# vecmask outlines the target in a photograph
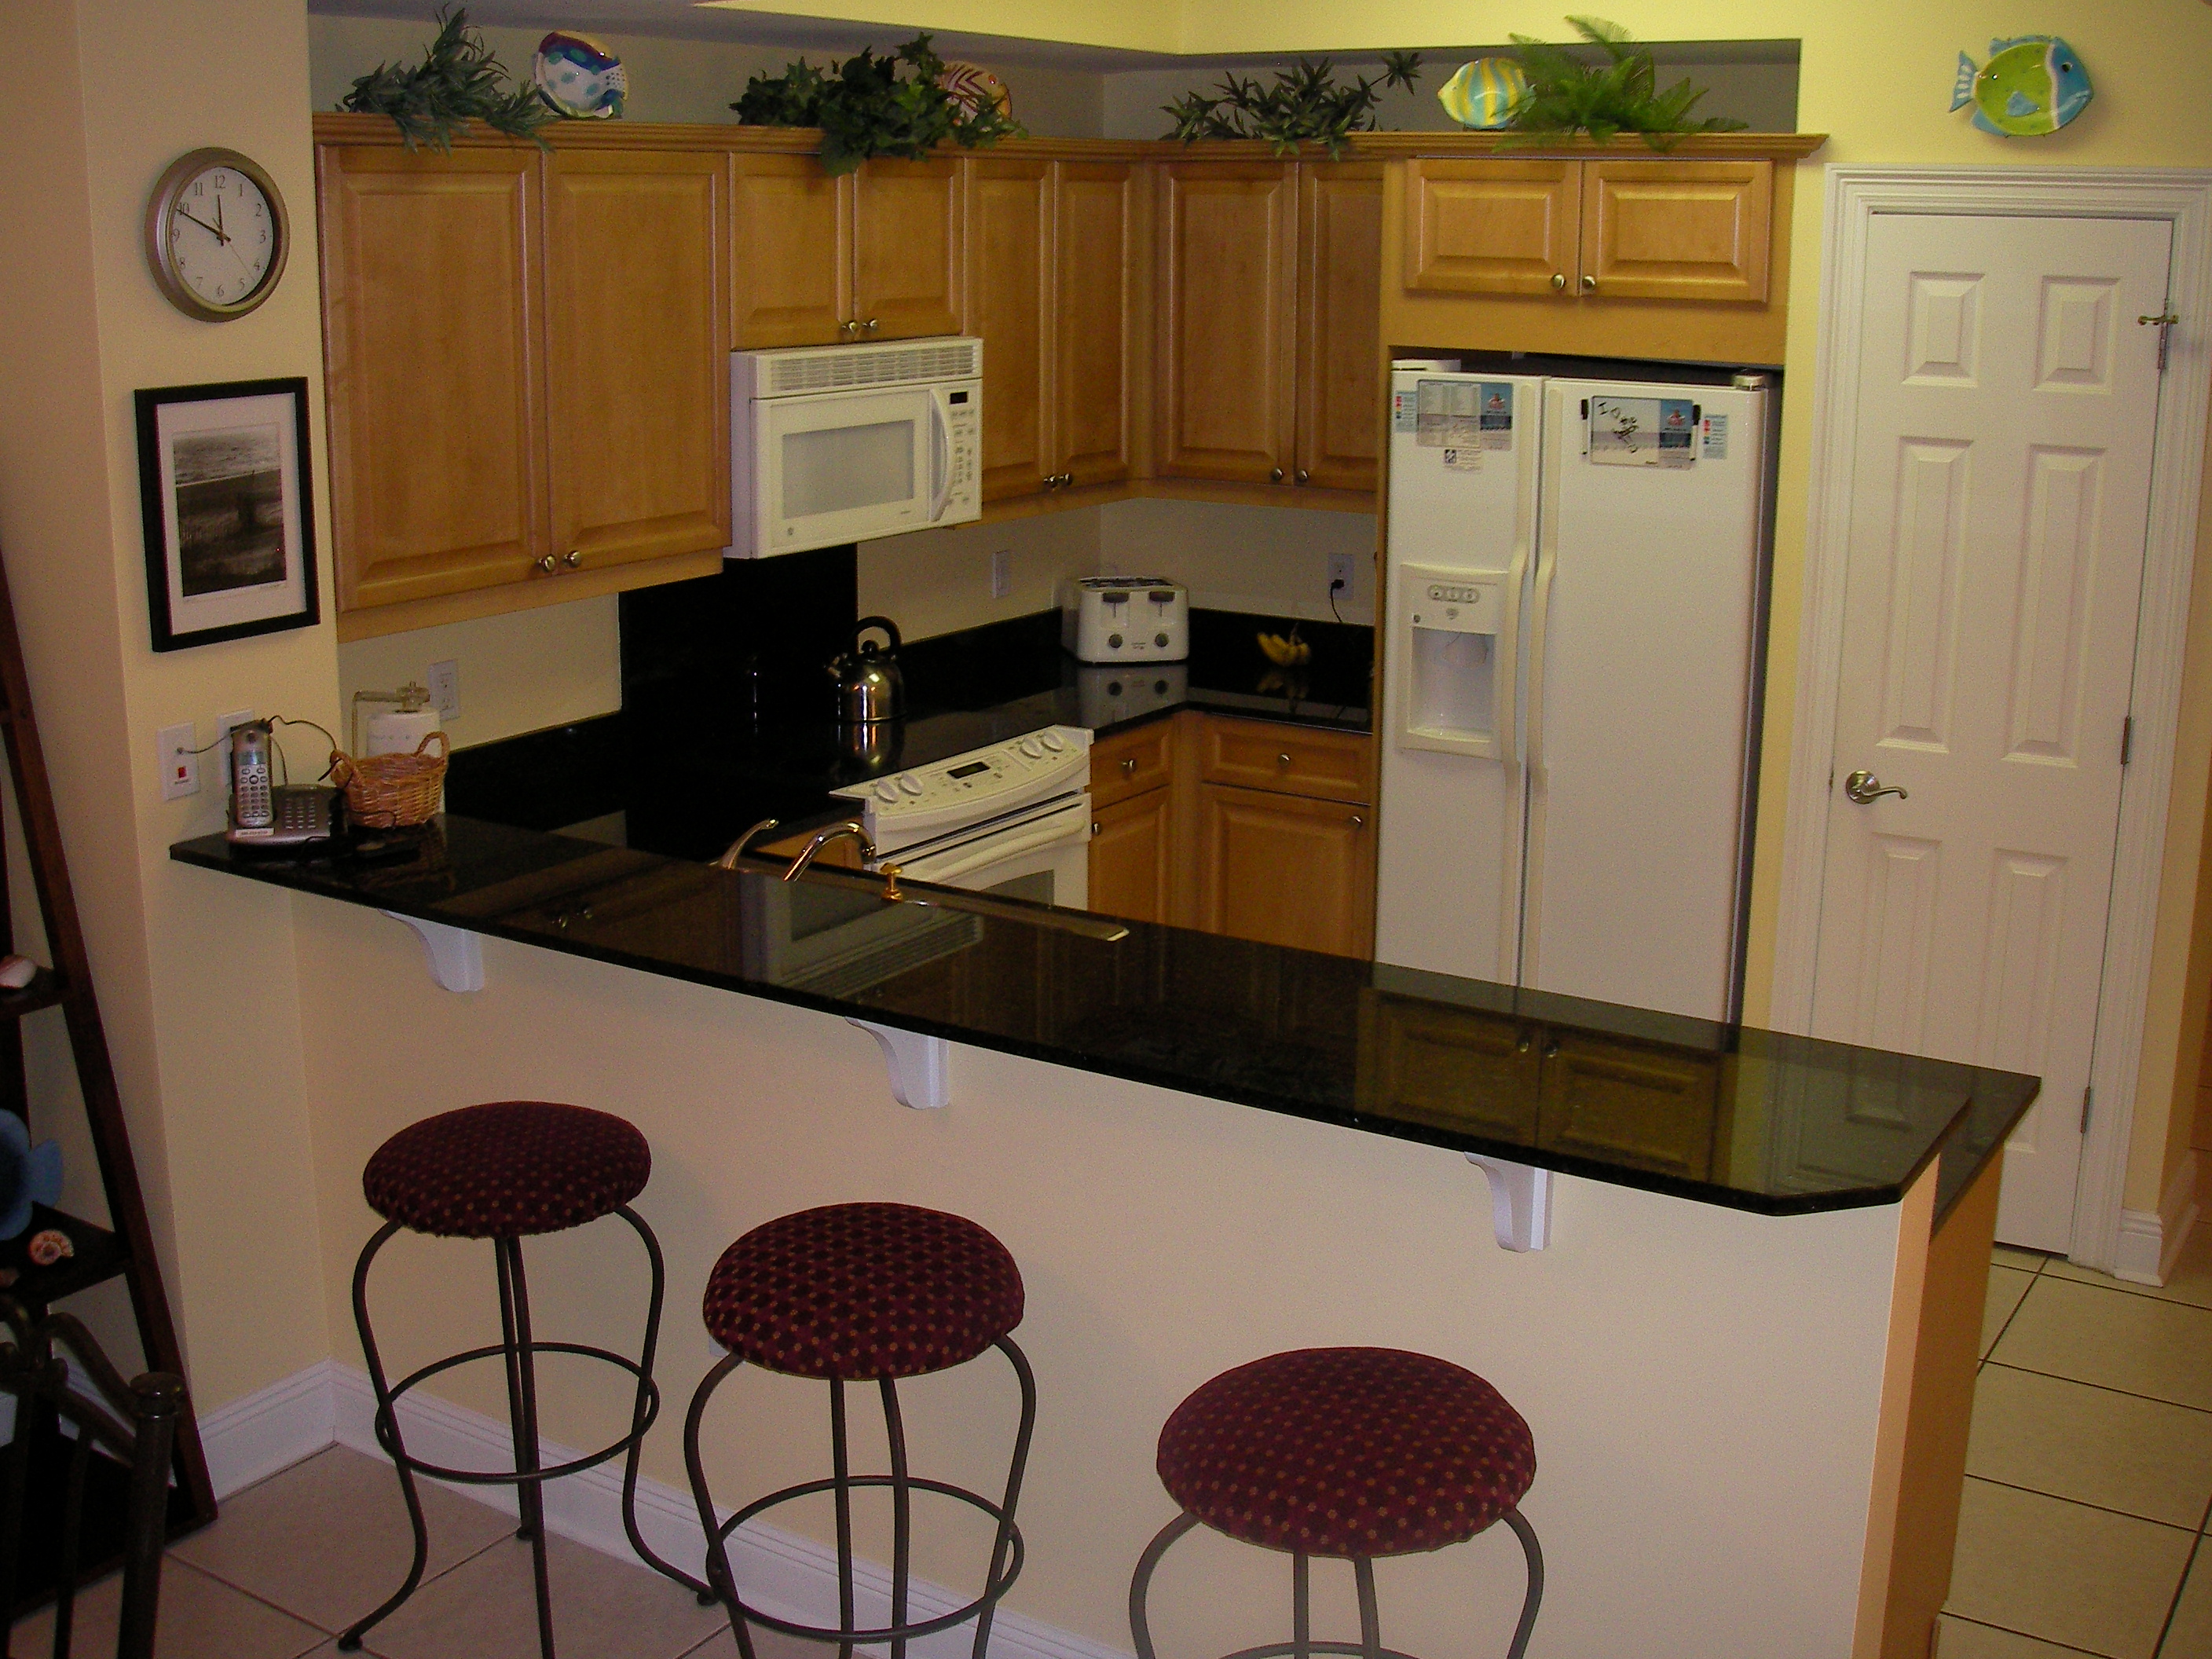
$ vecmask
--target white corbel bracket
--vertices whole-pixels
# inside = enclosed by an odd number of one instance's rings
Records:
[[[1496,1242],[1500,1248],[1515,1253],[1546,1249],[1551,1225],[1552,1171],[1470,1152],[1467,1159],[1486,1170],[1491,1189]]]
[[[899,1103],[915,1109],[938,1109],[949,1104],[948,1043],[945,1039],[851,1018],[848,1022],[873,1036],[882,1050],[890,1073],[892,1093]]]
[[[424,945],[432,978],[448,992],[461,993],[481,990],[485,983],[480,936],[473,932],[386,910],[381,913],[416,932]]]

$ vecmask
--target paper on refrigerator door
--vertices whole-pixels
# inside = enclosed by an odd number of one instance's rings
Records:
[[[1690,399],[1594,397],[1588,400],[1588,459],[1592,464],[1682,468],[1692,466],[1696,458],[1698,408]]]
[[[1479,440],[1483,449],[1502,451],[1512,448],[1514,387],[1510,383],[1482,383],[1480,386]]]

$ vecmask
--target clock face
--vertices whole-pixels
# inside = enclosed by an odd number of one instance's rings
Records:
[[[249,311],[270,292],[285,264],[286,215],[274,185],[257,166],[231,153],[202,151],[185,157],[172,167],[154,196],[148,228],[155,276],[168,298],[189,313],[208,320],[222,320]]]

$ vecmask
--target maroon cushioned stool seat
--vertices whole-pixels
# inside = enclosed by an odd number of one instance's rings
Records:
[[[1243,1650],[1236,1659],[1319,1653],[1388,1656],[1380,1641],[1370,1562],[1376,1558],[1433,1551],[1468,1540],[1503,1518],[1521,1539],[1529,1567],[1529,1589],[1510,1655],[1523,1653],[1540,1598],[1543,1566],[1534,1534],[1516,1508],[1536,1472],[1533,1437],[1525,1421],[1492,1385],[1467,1369],[1434,1357],[1382,1347],[1331,1347],[1282,1352],[1218,1375],[1190,1395],[1170,1417],[1158,1440],[1158,1473],[1182,1511],[1148,1547],[1131,1589],[1131,1618],[1139,1659],[1154,1659],[1145,1607],[1151,1577],[1170,1545],[1200,1523],[1246,1543],[1292,1553],[1296,1639],[1291,1644]],[[1352,1560],[1359,1593],[1363,1638],[1358,1644],[1309,1640],[1308,1557]]]
[[[385,1222],[360,1255],[354,1281],[355,1315],[377,1404],[374,1426],[380,1443],[393,1460],[414,1532],[413,1564],[398,1590],[339,1637],[341,1650],[357,1650],[366,1633],[404,1603],[422,1581],[428,1553],[427,1525],[414,1480],[417,1473],[461,1484],[514,1486],[522,1523],[519,1534],[532,1540],[541,1659],[555,1659],[543,1510],[543,1482],[627,1455],[623,1504],[626,1529],[642,1560],[708,1601],[711,1591],[647,1549],[636,1526],[635,1498],[642,1442],[661,1403],[652,1375],[665,1274],[657,1239],[629,1204],[647,1185],[652,1164],[649,1145],[634,1125],[611,1113],[557,1103],[508,1100],[459,1108],[415,1123],[387,1139],[363,1169],[363,1195]],[[388,1382],[368,1315],[369,1267],[384,1245],[402,1229],[432,1237],[490,1241],[494,1249],[502,1327],[501,1341],[435,1360],[394,1383]],[[651,1273],[643,1340],[637,1359],[603,1347],[533,1338],[521,1240],[574,1228],[611,1214],[625,1221],[644,1245]],[[515,1466],[512,1470],[450,1468],[432,1463],[407,1451],[395,1407],[407,1391],[435,1375],[474,1362],[497,1359],[506,1374]],[[547,1352],[578,1356],[619,1369],[634,1401],[629,1431],[599,1449],[549,1468],[540,1466],[534,1361]]]
[[[700,1384],[686,1421],[685,1453],[708,1548],[708,1575],[728,1612],[742,1656],[752,1659],[750,1624],[841,1647],[887,1643],[893,1659],[902,1659],[908,1641],[975,1618],[975,1659],[984,1659],[996,1605],[1020,1574],[1024,1546],[1013,1518],[1035,1419],[1035,1384],[1028,1363],[1010,1334],[1024,1316],[1024,1288],[1013,1257],[985,1228],[957,1215],[897,1203],[865,1202],[828,1206],[781,1217],[748,1231],[724,1252],[709,1275],[702,1306],[707,1330],[728,1352]],[[834,1474],[769,1493],[719,1522],[701,1458],[700,1430],[708,1401],[728,1376],[748,1362],[764,1370],[829,1383]],[[1021,1388],[1021,1413],[1003,1502],[909,1473],[896,1382],[963,1365],[995,1346],[1008,1358]],[[799,1624],[759,1611],[740,1597],[727,1560],[726,1539],[743,1522],[780,1504],[825,1492],[834,1495],[839,1547],[841,1621],[836,1627]],[[919,1621],[908,1620],[912,1501],[916,1493],[954,1500],[981,1512],[995,1523],[994,1549],[981,1595],[957,1610]],[[893,1550],[890,1624],[874,1630],[856,1627],[851,1509],[854,1491],[886,1488],[891,1495]],[[849,1468],[844,1389],[847,1383],[874,1383],[882,1400],[890,1469],[887,1474],[854,1474]]]

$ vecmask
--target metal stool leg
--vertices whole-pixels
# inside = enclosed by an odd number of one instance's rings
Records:
[[[1522,1659],[1540,1608],[1545,1581],[1544,1565],[1540,1548],[1533,1528],[1516,1509],[1507,1509],[1502,1516],[1519,1537],[1527,1559],[1528,1581],[1523,1607],[1507,1659]]]
[[[1310,1591],[1310,1558],[1303,1553],[1293,1553],[1293,1659],[1310,1659],[1311,1644]]]
[[[856,1627],[851,1507],[851,1478],[842,1381],[834,1378],[830,1381],[834,1492],[839,1577],[840,1631],[849,1632]],[[838,1644],[839,1659],[853,1659],[854,1645],[848,1641]]]
[[[878,1379],[884,1413],[893,1502],[893,1549],[891,1626],[902,1629],[908,1621],[911,1537],[911,1504],[907,1455],[902,1423],[893,1378]],[[890,1644],[890,1659],[906,1659],[907,1640],[900,1637]]]
[[[354,1311],[365,1361],[377,1404],[374,1426],[377,1437],[392,1456],[413,1531],[413,1557],[403,1585],[375,1609],[344,1630],[337,1644],[341,1651],[352,1652],[360,1650],[365,1634],[412,1595],[422,1578],[428,1559],[427,1526],[368,1315],[366,1292],[368,1271],[374,1256],[401,1225],[390,1221],[371,1237],[358,1259],[353,1287]]]
[[[1353,1560],[1361,1631],[1361,1644],[1364,1659],[1381,1659],[1382,1651],[1379,1632],[1379,1615],[1371,1558],[1356,1557]]]
[[[744,1363],[737,1354],[728,1354],[710,1370],[695,1393],[687,1415],[684,1431],[684,1454],[693,1496],[707,1544],[706,1571],[714,1595],[727,1610],[742,1659],[756,1659],[748,1620],[744,1613],[729,1565],[722,1530],[717,1519],[700,1451],[700,1431],[706,1406],[724,1379]]]
[[[645,1247],[650,1267],[650,1286],[645,1333],[640,1357],[641,1374],[634,1403],[631,1442],[625,1463],[623,1505],[625,1530],[635,1551],[647,1565],[694,1592],[702,1605],[711,1605],[716,1598],[708,1585],[678,1569],[650,1549],[643,1539],[636,1520],[635,1500],[644,1437],[653,1411],[652,1378],[665,1291],[665,1262],[654,1233],[631,1207],[624,1204],[614,1212],[629,1224]]]
[[[1007,1358],[1015,1372],[1022,1395],[1022,1414],[1009,1471],[1000,1521],[992,1555],[987,1588],[997,1586],[1012,1547],[1016,1510],[1032,1439],[1036,1408],[1036,1393],[1034,1375],[1024,1352],[1009,1335],[1001,1337],[995,1345]],[[993,1595],[980,1613],[972,1659],[985,1659],[998,1597]]]
[[[495,1241],[501,1267],[501,1279],[510,1316],[507,1323],[520,1378],[520,1416],[513,1421],[519,1504],[526,1534],[531,1543],[540,1645],[543,1659],[556,1659],[551,1613],[548,1551],[544,1519],[542,1482],[538,1477],[541,1466],[532,1337],[522,1254],[519,1238]]]
[[[1162,1557],[1175,1542],[1200,1524],[1196,1516],[1185,1511],[1169,1522],[1148,1545],[1140,1559],[1131,1585],[1129,1605],[1131,1628],[1137,1659],[1158,1659],[1148,1625],[1146,1605],[1150,1583]]]

